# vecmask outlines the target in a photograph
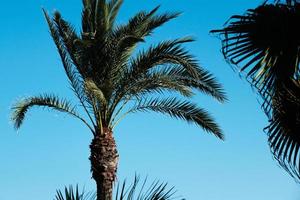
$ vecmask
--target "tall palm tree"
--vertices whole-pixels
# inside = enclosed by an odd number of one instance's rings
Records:
[[[142,11],[138,13],[125,24],[121,25],[115,25],[115,21],[123,0],[83,0],[82,30],[79,35],[70,24],[64,20],[59,12],[55,12],[52,17],[44,12],[53,39],[60,55],[64,69],[80,105],[86,114],[87,119],[83,118],[71,103],[54,95],[44,95],[27,98],[19,102],[14,106],[12,119],[16,128],[20,127],[28,110],[35,106],[46,107],[69,114],[83,122],[90,130],[93,135],[93,139],[90,146],[91,153],[90,158],[92,176],[97,185],[97,200],[110,200],[112,196],[112,188],[115,180],[119,156],[113,134],[114,128],[126,115],[140,111],[152,111],[161,113],[193,123],[212,133],[219,138],[223,139],[222,132],[211,116],[204,110],[188,100],[194,94],[194,90],[199,90],[221,102],[226,100],[222,87],[209,72],[199,67],[195,58],[183,48],[181,44],[194,41],[189,37],[161,42],[147,49],[136,54],[134,52],[138,43],[143,42],[146,36],[150,36],[154,29],[177,17],[178,13],[157,14],[158,6],[149,12]],[[169,95],[179,94],[187,98],[184,100],[177,95],[169,98],[161,98],[165,91],[169,91]]]
[[[272,152],[281,165],[294,177],[300,181],[300,154],[299,150],[300,146],[300,108],[299,100],[300,94],[299,80],[300,42],[300,32],[298,27],[300,19],[300,2],[288,0],[284,3],[278,0],[273,3],[266,2],[254,9],[249,9],[245,15],[236,15],[232,16],[223,29],[211,31],[222,35],[222,51],[224,56],[228,61],[239,69],[239,71],[245,73],[248,81],[256,89],[262,100],[262,107],[269,119],[270,125],[265,129],[269,137],[269,143]]]

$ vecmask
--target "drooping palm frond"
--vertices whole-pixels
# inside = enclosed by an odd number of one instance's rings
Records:
[[[60,112],[66,113],[80,120],[93,132],[93,130],[87,121],[86,121],[80,116],[76,110],[76,107],[72,105],[69,101],[59,99],[57,96],[53,95],[41,95],[39,96],[26,98],[18,102],[17,103],[17,104],[13,106],[12,111],[13,109],[12,120],[14,123],[15,128],[19,128],[22,124],[24,120],[25,116],[29,109],[33,107],[41,107],[48,108],[56,110]]]
[[[270,124],[265,130],[269,137],[269,144],[272,152],[275,158],[284,169],[298,181],[300,180],[300,151],[299,153],[300,139],[299,135],[300,127],[299,122],[300,110],[300,87],[294,80],[299,80],[300,41],[298,25],[300,18],[300,3],[296,1],[287,1],[285,2],[276,0],[270,4],[266,2],[262,5],[254,9],[249,9],[245,15],[233,15],[224,29],[211,31],[221,35],[223,44],[222,51],[225,58],[242,72],[245,72],[250,84],[255,88],[262,98],[262,106],[269,119]]]
[[[196,59],[192,55],[182,48],[181,44],[194,41],[189,37],[187,37],[169,41],[165,41],[155,46],[151,47],[146,51],[139,53],[136,58],[132,60],[131,65],[129,72],[125,74],[128,78],[136,79],[147,74],[151,70],[156,67],[161,66],[170,66],[167,68],[173,72],[173,73],[177,70],[178,73],[178,66],[182,67],[181,72],[182,72],[181,76],[186,78],[192,82],[197,83],[198,86],[202,85],[201,89],[207,93],[214,97],[221,102],[226,101],[226,96],[222,88],[222,87],[210,73],[200,67]],[[192,84],[186,84],[190,86],[196,85]]]
[[[140,111],[152,111],[160,113],[169,115],[170,117],[174,117],[198,125],[202,128],[208,132],[212,133],[220,139],[224,139],[224,137],[221,130],[214,120],[207,111],[203,109],[196,106],[197,105],[187,101],[183,101],[176,98],[171,98],[163,99],[153,98],[151,99],[146,99],[142,100],[127,113],[130,113]]]
[[[270,120],[270,124],[265,130],[269,137],[268,139],[271,150],[275,158],[286,171],[299,182],[300,180],[300,137],[299,133],[300,127],[300,87],[299,82],[293,81],[286,87],[282,88],[280,92],[273,100],[273,104],[272,119]]]
[[[225,57],[232,64],[239,67],[240,71],[245,72],[251,83],[257,90],[263,99],[264,103],[263,106],[267,114],[270,114],[271,110],[270,108],[272,99],[278,87],[284,82],[292,78],[299,76],[299,61],[300,57],[299,50],[300,41],[298,25],[300,18],[300,4],[296,2],[293,6],[284,4],[276,3],[278,4],[264,4],[254,9],[249,9],[245,15],[233,15],[224,29],[211,31],[221,35],[223,46],[222,50]]]
[[[119,84],[118,83],[112,104],[109,112],[111,116],[118,104],[123,100],[131,96],[135,96],[141,94],[146,91],[147,92],[152,91],[156,92],[162,89],[169,89],[180,92],[182,94],[187,95],[191,94],[192,89],[197,89],[213,97],[222,103],[227,99],[222,87],[211,74],[199,66],[195,58],[182,48],[180,44],[193,41],[193,39],[189,37],[179,39],[170,41],[166,41],[152,47],[146,51],[141,52],[130,62],[130,66],[123,74]],[[169,82],[167,85],[165,81]]]

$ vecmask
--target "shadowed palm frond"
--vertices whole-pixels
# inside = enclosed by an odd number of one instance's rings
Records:
[[[299,76],[299,60],[300,32],[298,28],[298,23],[300,19],[300,6],[298,2],[292,6],[278,3],[276,4],[264,4],[254,9],[249,9],[245,15],[233,15],[224,29],[211,31],[221,35],[223,46],[222,51],[226,59],[235,66],[238,66],[240,71],[245,72],[250,82],[257,90],[263,99],[263,104],[266,114],[270,115],[271,109],[270,109],[272,98],[276,92],[277,88],[280,88],[282,83],[288,81],[292,78]]]
[[[194,104],[190,102],[186,101],[182,101],[176,98],[172,98],[162,99],[154,98],[149,100],[145,99],[141,101],[129,111],[129,113],[133,112],[142,111],[152,111],[157,112],[171,116],[176,118],[181,119],[190,123],[194,123],[202,128],[208,132],[212,133],[220,139],[224,139],[224,137],[221,130],[209,113],[203,109],[198,107]]]
[[[41,96],[32,97],[24,99],[20,101],[12,108],[13,112],[12,116],[12,120],[14,123],[15,128],[19,128],[22,124],[24,120],[25,116],[29,109],[33,107],[41,107],[53,109],[61,112],[69,114],[77,118],[83,122],[93,132],[93,130],[89,124],[81,117],[79,115],[76,110],[75,106],[72,106],[70,102],[66,100],[62,100],[57,97],[58,96],[52,95],[39,95]]]
[[[273,105],[272,118],[270,121],[270,125],[265,129],[269,137],[268,139],[271,150],[275,158],[279,163],[296,181],[300,181],[300,137],[299,133],[300,129],[300,87],[299,83],[293,81],[286,87],[282,88],[279,94],[278,93],[274,99],[273,97]]]
[[[300,96],[300,89],[299,84],[295,80],[299,80],[300,42],[300,33],[298,26],[300,19],[300,4],[296,1],[281,1],[275,0],[271,4],[265,1],[264,4],[254,9],[249,9],[245,15],[233,15],[224,29],[211,31],[222,36],[222,51],[225,58],[242,72],[246,73],[247,78],[252,86],[257,90],[263,100],[262,107],[269,119],[270,124],[265,129],[269,137],[268,139],[271,150],[275,158],[283,168],[287,171],[298,181],[300,180],[300,159],[299,155],[300,138],[299,134],[300,128],[300,104],[299,100]]]

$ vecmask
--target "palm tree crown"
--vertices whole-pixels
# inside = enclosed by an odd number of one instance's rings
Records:
[[[128,23],[121,25],[115,24],[117,14],[123,1],[119,0],[112,0],[108,2],[104,0],[84,0],[83,5],[81,34],[78,34],[72,26],[64,20],[59,12],[55,12],[53,17],[49,16],[45,10],[44,13],[50,29],[51,34],[60,55],[65,71],[73,90],[89,119],[83,119],[73,105],[69,101],[60,99],[52,95],[44,95],[28,98],[18,102],[14,108],[13,120],[17,129],[22,124],[26,111],[34,106],[46,106],[70,114],[85,123],[95,136],[104,127],[113,128],[125,115],[138,111],[155,111],[188,121],[196,124],[220,138],[223,138],[220,128],[205,110],[186,100],[182,100],[178,97],[162,98],[151,98],[151,94],[163,94],[165,90],[177,92],[186,97],[193,96],[193,88],[210,95],[222,103],[226,98],[221,86],[210,73],[199,67],[195,58],[182,48],[181,44],[193,41],[192,37],[188,37],[162,42],[132,56],[137,44],[144,41],[145,37],[151,35],[154,29],[177,17],[179,13],[157,14],[158,7],[148,12],[142,11],[130,19]]]

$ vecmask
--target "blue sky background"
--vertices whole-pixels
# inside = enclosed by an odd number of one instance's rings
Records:
[[[161,40],[190,35],[197,37],[197,41],[186,46],[199,60],[202,66],[210,70],[224,86],[231,101],[223,105],[204,95],[198,94],[193,100],[213,114],[223,129],[227,140],[222,142],[195,126],[157,114],[141,113],[127,117],[116,129],[115,133],[120,155],[120,164],[118,174],[119,180],[133,177],[135,173],[166,181],[175,186],[179,194],[190,200],[295,200],[300,198],[300,188],[272,158],[267,143],[267,139],[262,130],[267,125],[267,121],[259,106],[256,96],[248,84],[232,71],[220,53],[220,41],[208,33],[211,29],[220,28],[231,15],[243,13],[247,8],[252,8],[262,2],[261,0],[220,0],[216,1],[206,0],[147,0],[142,1],[126,0],[119,16],[119,22],[126,22],[128,18],[138,11],[144,9],[148,10],[160,4],[162,11],[182,11],[183,15],[157,30],[147,42],[154,43]],[[14,1],[2,1],[0,9],[0,67],[1,71],[0,90],[0,200],[29,200],[54,199],[55,190],[70,184],[76,184],[89,190],[94,189],[94,183],[89,172],[89,144],[91,137],[89,130],[77,121],[63,114],[35,109],[28,113],[27,119],[19,131],[15,131],[9,119],[11,106],[19,98],[42,93],[54,93],[74,100],[56,50],[48,32],[48,28],[41,11],[42,6],[51,12],[55,9],[61,11],[62,15],[78,27],[80,22],[81,0],[18,0]]]

